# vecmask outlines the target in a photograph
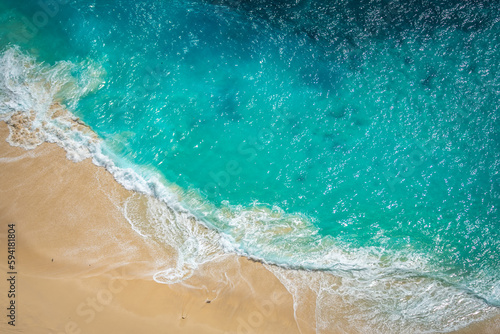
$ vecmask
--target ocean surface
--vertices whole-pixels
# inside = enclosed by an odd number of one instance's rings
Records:
[[[169,0],[0,0],[0,119],[8,120],[17,111],[33,117],[29,126],[37,138],[31,147],[43,141],[56,142],[67,149],[69,158],[77,160],[92,156],[95,163],[107,167],[124,186],[153,195],[180,211],[190,212],[219,235],[213,240],[232,252],[286,268],[315,270],[343,278],[343,288],[332,291],[366,308],[359,316],[374,332],[421,333],[448,332],[500,313],[500,1],[258,0],[173,1]],[[99,137],[97,142],[49,114],[55,103],[60,103]],[[171,280],[160,274],[157,280],[166,284],[190,275],[182,265]],[[204,252],[194,235],[190,246],[178,250],[189,253]],[[318,332],[327,333],[335,319],[322,318]],[[198,257],[187,267],[194,271]],[[318,309],[332,306],[318,301]]]

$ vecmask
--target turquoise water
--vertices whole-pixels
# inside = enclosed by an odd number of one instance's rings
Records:
[[[82,97],[56,96],[103,139],[103,150],[120,168],[130,167],[156,174],[167,183],[178,184],[181,201],[213,228],[225,235],[234,251],[287,267],[326,270],[338,275],[360,275],[369,280],[397,274],[399,278],[422,277],[454,288],[456,294],[465,294],[484,307],[500,307],[500,112],[499,108],[500,68],[500,4],[495,1],[250,1],[61,1],[44,9],[35,1],[1,1],[1,48],[17,45],[20,51],[51,67],[62,61],[80,64],[86,60],[99,68],[100,88]],[[87,66],[74,66],[69,73],[80,82],[85,81]]]

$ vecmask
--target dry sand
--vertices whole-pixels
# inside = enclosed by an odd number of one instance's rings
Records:
[[[88,160],[78,163],[67,160],[62,149],[53,144],[43,144],[32,150],[12,147],[5,141],[8,131],[6,124],[0,121],[0,237],[2,246],[0,291],[3,310],[0,333],[232,333],[244,334],[257,333],[299,333],[306,334],[314,332],[314,295],[310,299],[310,313],[301,311],[295,321],[292,297],[276,277],[261,264],[233,255],[202,265],[194,276],[184,282],[170,285],[160,284],[152,280],[152,275],[158,267],[166,266],[174,260],[168,250],[148,241],[132,230],[122,212],[123,203],[132,196],[138,196],[119,185],[107,171],[94,165]],[[7,225],[13,223],[16,228],[16,327],[8,325],[6,293],[9,289],[7,279]],[[480,333],[500,333],[500,319],[496,319],[470,326],[459,333],[465,334]],[[345,328],[340,317],[336,323],[341,328]]]

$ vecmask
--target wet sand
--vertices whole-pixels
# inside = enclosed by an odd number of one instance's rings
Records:
[[[8,224],[16,224],[16,327],[10,326],[3,314],[0,329],[2,333],[231,333],[299,333],[306,334],[315,332],[315,296],[312,291],[301,300],[302,306],[295,312],[293,298],[280,281],[262,264],[234,255],[227,255],[215,261],[201,265],[192,277],[181,283],[168,285],[155,282],[151,277],[160,268],[167,268],[175,263],[175,255],[172,250],[144,238],[133,230],[123,214],[123,204],[133,196],[143,196],[127,190],[117,183],[105,169],[94,165],[88,160],[78,163],[66,159],[64,150],[53,144],[43,144],[32,150],[10,146],[6,141],[8,129],[5,123],[0,122],[0,233],[1,245],[6,245]],[[457,333],[500,333],[500,317],[474,325]],[[321,333],[353,333],[340,312],[335,318],[335,328],[323,329]],[[4,294],[9,289],[7,279],[1,279],[2,309],[8,302]],[[2,249],[0,271],[7,273],[7,250]],[[344,313],[355,310],[341,307]]]

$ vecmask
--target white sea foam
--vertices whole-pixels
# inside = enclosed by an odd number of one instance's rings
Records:
[[[316,323],[316,333],[329,333],[336,330],[348,333],[425,333],[448,332],[457,330],[473,322],[484,320],[491,316],[500,314],[498,309],[488,305],[476,297],[454,286],[445,284],[441,281],[423,277],[389,276],[376,279],[361,279],[357,277],[337,277],[326,272],[313,272],[288,270],[275,266],[266,266],[283,284],[292,295],[294,302],[294,311],[298,326],[304,328],[309,323]]]
[[[138,194],[128,199],[124,207],[124,214],[134,230],[142,236],[161,245],[167,245],[173,248],[177,254],[177,260],[175,268],[167,268],[158,272],[153,276],[156,282],[169,284],[176,283],[191,277],[195,269],[201,264],[225,255],[219,243],[220,236],[215,231],[208,229],[197,222],[195,218],[187,212],[173,210],[162,201],[150,196],[146,197]]]
[[[15,162],[26,159],[32,159],[39,156],[32,151],[29,151],[25,153],[24,154],[13,157],[1,157],[0,160],[0,164],[4,163],[7,164]]]
[[[154,278],[157,282],[169,284],[176,283],[189,278],[200,264],[218,259],[226,252],[232,252],[286,267],[322,270],[314,273],[301,270],[288,270],[273,266],[267,266],[283,283],[293,296],[295,312],[298,318],[307,313],[303,308],[312,307],[318,333],[326,333],[337,324],[335,319],[343,318],[340,328],[349,332],[376,333],[403,333],[449,331],[497,313],[496,309],[477,296],[448,282],[442,277],[433,277],[433,256],[409,249],[394,253],[375,247],[353,248],[330,237],[321,236],[308,217],[287,214],[278,208],[270,208],[256,203],[251,207],[233,206],[226,202],[225,208],[214,208],[195,193],[189,194],[189,198],[179,198],[170,185],[153,171],[137,166],[128,167],[116,157],[103,153],[109,151],[101,140],[78,121],[68,110],[76,110],[80,98],[100,88],[107,73],[91,59],[79,63],[61,62],[51,65],[40,63],[15,47],[9,47],[0,54],[0,119],[10,123],[11,135],[8,139],[12,144],[32,148],[45,141],[55,143],[64,148],[69,159],[76,161],[91,157],[94,164],[104,167],[126,188],[152,197],[133,196],[124,204],[123,213],[136,232],[158,244],[175,250],[177,257],[175,265],[159,269]],[[309,291],[313,291],[316,298],[314,306],[304,302]],[[204,222],[193,215],[210,219]],[[77,77],[71,74],[75,71],[82,73]],[[345,310],[346,306],[357,310]]]
[[[93,136],[79,131],[71,131],[75,124],[76,117],[65,111],[58,103],[63,99],[69,108],[74,108],[81,97],[96,89],[101,81],[102,72],[96,64],[90,61],[86,61],[79,64],[73,64],[69,62],[59,62],[52,66],[41,63],[37,63],[35,59],[23,53],[16,47],[10,47],[2,52],[0,59],[0,119],[12,123],[9,141],[12,145],[22,146],[28,149],[35,147],[45,141],[56,143],[67,150],[68,158],[75,161],[79,161],[91,156],[88,147],[93,140]],[[71,73],[76,69],[86,68],[86,74],[79,79],[75,78]],[[66,113],[60,117],[55,116],[59,112]],[[27,141],[23,140],[23,136],[31,138]],[[17,128],[20,132],[15,134]]]

